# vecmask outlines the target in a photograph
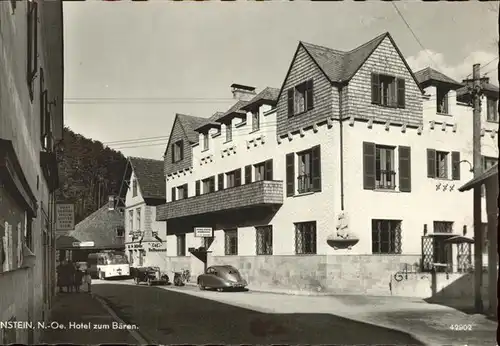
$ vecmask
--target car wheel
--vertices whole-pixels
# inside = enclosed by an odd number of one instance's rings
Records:
[[[99,279],[104,280],[105,278],[105,273],[103,272],[99,272]]]
[[[139,285],[140,283],[139,279],[140,278],[136,277],[134,279],[136,285]]]
[[[148,279],[148,285],[151,286],[152,286],[152,281],[149,277]]]
[[[205,290],[205,286],[204,286],[199,282],[198,281],[198,286],[200,290]]]
[[[223,292],[225,290],[222,288],[217,288],[218,293],[219,292]]]

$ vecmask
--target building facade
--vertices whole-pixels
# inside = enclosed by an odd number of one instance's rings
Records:
[[[124,216],[123,207],[119,204],[119,199],[114,196],[109,196],[107,203],[74,226],[74,230],[57,232],[56,245],[57,253],[56,260],[56,264],[64,260],[75,262],[86,262],[89,254],[107,250],[125,251],[125,239]]]
[[[124,182],[127,189],[125,200],[125,241],[126,253],[131,267],[136,267],[157,266],[166,271],[166,223],[161,221],[156,221],[156,206],[165,203],[165,191],[164,162],[160,160],[156,160],[133,157],[129,157],[128,160],[126,176],[131,177]]]
[[[0,5],[0,219],[0,259],[2,263],[0,271],[0,321],[46,321],[54,293],[55,263],[54,213],[55,191],[58,185],[57,159],[54,151],[62,139],[63,123],[63,14],[61,1],[42,2],[38,1],[2,1]],[[41,329],[2,329],[0,333],[1,344],[18,343],[34,344],[39,341]]]
[[[448,269],[465,271],[470,265],[470,237],[472,233],[472,194],[458,192],[458,188],[473,176],[464,160],[471,162],[472,112],[455,94],[464,85],[449,79],[444,83],[424,73],[413,73],[390,35],[386,33],[348,52],[344,52],[303,42],[299,43],[286,77],[280,89],[267,88],[255,95],[246,94],[229,110],[206,119],[189,117],[197,126],[182,126],[182,116],[177,115],[165,157],[166,191],[167,203],[157,208],[157,219],[167,221],[167,253],[172,266],[190,268],[193,275],[199,274],[203,267],[186,249],[203,246],[209,250],[208,263],[234,264],[254,285],[290,289],[382,294],[388,289],[392,274],[405,265],[427,269],[441,264]],[[436,109],[435,86],[446,89],[452,106],[445,121]],[[483,139],[484,156],[495,157],[496,132],[492,129]],[[208,239],[194,237],[194,227],[213,227],[215,237]],[[455,244],[448,245],[439,238],[459,237]],[[238,86],[245,91],[254,89]]]

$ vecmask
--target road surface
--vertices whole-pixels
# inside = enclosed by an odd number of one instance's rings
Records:
[[[238,304],[239,306],[218,302],[215,295],[232,295],[243,301],[247,298],[262,293],[246,292],[196,292],[194,287],[173,288],[140,286],[133,285],[129,282],[97,281],[93,287],[93,292],[105,300],[126,323],[138,326],[140,334],[148,341],[155,344],[329,344],[392,344],[421,345],[423,344],[405,333],[358,322],[326,313],[268,313],[245,308]],[[198,293],[213,295],[210,299],[197,296]],[[293,305],[293,298],[289,302]]]

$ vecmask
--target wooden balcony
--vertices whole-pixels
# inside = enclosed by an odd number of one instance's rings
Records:
[[[156,211],[157,221],[163,221],[193,216],[241,209],[253,207],[270,206],[278,206],[283,204],[283,181],[258,181],[252,183],[197,196],[193,196],[188,198],[174,201],[158,206]]]

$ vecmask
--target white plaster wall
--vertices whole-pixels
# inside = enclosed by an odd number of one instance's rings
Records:
[[[305,132],[303,137],[298,134],[294,135],[291,141],[287,139],[278,144],[275,134],[276,125],[276,113],[272,112],[266,116],[261,117],[261,130],[252,133],[250,112],[247,118],[247,124],[234,130],[232,142],[225,143],[225,134],[223,128],[221,135],[211,139],[209,150],[205,151],[199,151],[202,147],[202,139],[200,135],[200,144],[193,147],[193,169],[184,173],[167,177],[167,199],[171,200],[171,188],[185,183],[189,184],[189,196],[193,196],[195,192],[195,181],[239,168],[243,169],[245,165],[260,163],[268,159],[273,159],[273,179],[285,181],[285,157],[287,153],[300,151],[321,144],[322,192],[286,198],[285,202],[270,223],[273,227],[273,250],[276,255],[295,254],[295,233],[294,222],[317,221],[317,253],[330,253],[330,249],[326,244],[326,238],[331,230],[335,208],[338,198],[334,193],[334,184],[338,184],[338,151],[338,124],[331,128],[326,125],[319,126],[316,134],[312,129]],[[238,230],[239,234],[238,249],[239,255],[255,255],[255,227],[245,227]],[[214,241],[210,248],[213,256],[224,255],[224,236],[222,231],[216,229]],[[187,246],[199,247],[201,240],[195,239],[192,234],[187,234],[186,240]],[[232,146],[236,146],[236,154],[222,157],[221,151]],[[248,149],[247,141],[260,137],[264,133],[266,142],[257,141],[257,146],[251,145]],[[212,155],[212,162],[200,165],[201,159]],[[169,243],[168,252],[176,254],[176,246]],[[261,106],[261,114],[269,110],[270,106]],[[170,235],[167,242],[171,240],[176,238]],[[284,182],[283,191],[285,195],[286,186]],[[242,181],[245,173],[242,169]]]

